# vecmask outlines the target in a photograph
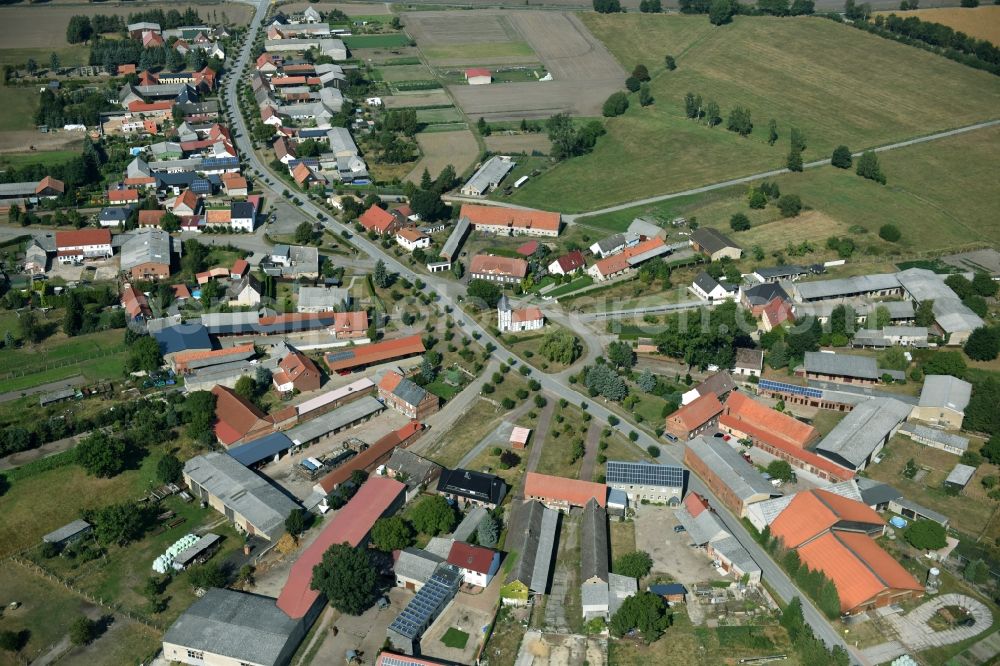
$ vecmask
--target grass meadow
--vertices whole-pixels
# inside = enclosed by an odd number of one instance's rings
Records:
[[[511,199],[520,204],[569,212],[584,211],[641,197],[677,191],[784,166],[790,128],[797,127],[806,135],[805,161],[826,158],[839,143],[859,150],[996,117],[1000,104],[1000,81],[995,77],[921,50],[905,46],[821,18],[736,17],[732,25],[712,29],[701,17],[587,14],[582,15],[587,24],[629,71],[638,61],[648,65],[655,104],[642,109],[633,94],[628,112],[606,122],[608,132],[591,154],[563,162],[517,191]],[[684,96],[689,91],[719,103],[724,124],[714,128],[684,118]],[[736,104],[750,109],[755,131],[746,139],[724,129],[726,115]],[[767,142],[767,125],[772,117],[778,124],[779,141],[771,147]],[[665,54],[674,54],[678,69],[668,72],[662,64]]]
[[[31,130],[35,128],[33,118],[39,102],[39,93],[37,88],[29,87],[0,86],[0,106],[4,110],[0,115],[0,131]],[[3,64],[3,55],[7,51],[0,48],[0,64]]]

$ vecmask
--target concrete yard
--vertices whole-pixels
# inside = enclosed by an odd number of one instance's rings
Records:
[[[686,532],[674,532],[674,527],[680,524],[674,515],[674,510],[666,507],[639,504],[636,508],[636,548],[649,553],[653,561],[652,572],[668,574],[683,584],[690,586],[696,583],[721,579],[719,575],[704,551],[690,545],[691,541]]]
[[[498,574],[486,589],[474,588],[470,591],[465,584],[452,602],[427,630],[421,641],[421,651],[425,655],[464,664],[475,662],[485,630],[492,620],[498,598],[503,576]],[[448,647],[440,640],[451,626],[466,633],[469,637],[464,649]]]
[[[579,664],[588,664],[592,666],[604,666],[607,662],[607,639],[574,635],[543,633],[539,631],[528,631],[523,638],[515,666],[575,666]]]
[[[393,620],[400,614],[415,593],[399,588],[391,588],[387,594],[390,604],[387,608],[379,609],[375,605],[359,616],[341,615],[333,625],[337,631],[335,636],[332,628],[327,634],[312,660],[312,664],[344,664],[346,651],[353,649],[359,652],[363,663],[368,664],[374,663],[375,656],[386,639],[386,630]]]

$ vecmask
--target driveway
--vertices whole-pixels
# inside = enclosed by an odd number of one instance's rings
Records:
[[[720,576],[703,550],[690,546],[691,541],[686,532],[674,533],[674,527],[680,524],[674,516],[674,510],[666,507],[647,505],[637,505],[635,521],[636,529],[636,549],[648,552],[653,560],[652,572],[666,573],[690,589],[694,584],[714,580],[720,580]]]
[[[344,664],[346,651],[354,649],[359,652],[362,664],[374,664],[377,653],[386,639],[386,630],[389,625],[402,611],[413,596],[413,592],[393,587],[388,592],[389,606],[380,610],[374,606],[359,616],[341,615],[334,624],[337,634],[331,628],[311,661],[315,664]]]

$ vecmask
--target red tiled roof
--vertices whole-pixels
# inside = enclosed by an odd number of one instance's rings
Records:
[[[330,370],[334,371],[350,369],[420,353],[424,353],[426,350],[419,334],[407,337],[389,340],[355,347],[330,353],[325,356],[325,361]],[[347,355],[348,350],[351,354]]]
[[[497,275],[514,277],[521,279],[525,277],[528,269],[528,262],[522,259],[487,255],[480,254],[473,257],[470,263],[470,273],[474,274]]]
[[[359,215],[358,221],[366,230],[375,231],[381,234],[385,233],[391,225],[397,220],[390,212],[376,205],[373,205],[360,216]]]
[[[136,73],[137,69],[135,64],[122,64],[117,66],[117,71],[118,75],[132,74]]]
[[[454,541],[446,561],[460,568],[482,574],[488,574],[490,570],[495,554],[493,550],[479,546],[475,546],[459,541]]]
[[[352,311],[350,312],[339,312],[333,313],[334,321],[330,328],[335,328],[335,332],[359,332],[368,328],[368,318],[367,311]]]
[[[469,68],[471,69],[466,69],[465,74],[466,78],[478,77],[479,76],[491,76],[491,70],[484,68]]]
[[[412,243],[428,237],[425,234],[412,227],[407,227],[397,231],[396,234],[406,240]]]
[[[771,327],[777,326],[787,320],[794,320],[792,306],[779,297],[775,297],[765,305],[760,316],[766,317]]]
[[[305,85],[306,83],[306,77],[302,76],[285,76],[281,77],[275,77],[271,79],[271,84],[276,87],[284,86]]]
[[[322,478],[317,484],[328,494],[341,484],[349,480],[354,471],[368,469],[377,464],[380,460],[389,456],[396,447],[406,442],[418,432],[422,430],[424,426],[417,421],[412,421],[402,427],[384,436],[378,440],[367,449]]]
[[[319,375],[319,371],[311,359],[297,351],[291,351],[278,364],[279,374],[284,376],[285,382],[281,378],[277,379],[279,384],[283,384],[296,379],[306,373],[311,373],[317,376]]]
[[[230,273],[242,276],[247,272],[249,268],[249,263],[243,258],[235,260],[230,270]]]
[[[532,240],[523,244],[514,250],[520,256],[528,257],[532,255],[537,249],[539,245],[538,240]]]
[[[776,440],[781,440],[793,445],[803,448],[815,439],[819,434],[816,429],[790,416],[770,408],[741,393],[732,392],[725,403],[725,413],[720,419],[720,423],[739,430],[770,443]]]
[[[133,287],[126,285],[121,298],[123,307],[130,316],[134,319],[141,316],[149,316],[151,313],[147,300],[144,294]]]
[[[707,501],[697,493],[691,492],[683,500],[685,506],[692,517],[696,518],[707,509]]]
[[[596,499],[600,506],[606,506],[607,488],[605,484],[542,474],[533,472],[528,472],[523,493],[527,497],[537,497],[554,501],[564,501],[574,506],[584,506],[591,498]]]
[[[585,260],[582,254],[579,250],[575,250],[560,257],[556,260],[563,271],[568,272],[575,270],[585,265]]]
[[[838,479],[847,480],[855,476],[854,472],[808,450],[775,437],[767,438],[768,433],[747,430],[748,425],[742,424],[741,429],[757,439],[799,461],[824,472]],[[720,424],[729,425],[724,414],[720,419]]]
[[[500,226],[521,229],[539,229],[547,231],[559,231],[561,217],[559,213],[535,210],[515,209],[502,207],[471,204],[464,204],[461,209],[460,216],[469,218],[473,225]]]
[[[511,317],[512,323],[520,323],[530,321],[536,321],[545,318],[542,312],[538,307],[530,306],[532,307],[527,307],[515,309],[511,312]]]
[[[313,543],[304,551],[292,566],[289,576],[277,600],[277,606],[291,618],[296,619],[305,616],[319,596],[319,592],[310,588],[314,566],[320,563],[325,552],[334,544],[346,543],[352,547],[357,547],[366,539],[374,523],[390,509],[405,489],[405,485],[393,479],[377,476],[368,479],[349,502],[337,512]]]
[[[295,181],[300,185],[308,180],[317,178],[316,177],[312,170],[304,163],[300,162],[295,167],[292,172],[292,175]]]
[[[885,524],[881,516],[866,504],[824,490],[816,489],[797,493],[788,505],[778,516],[771,525],[771,533],[782,540],[787,548],[796,548],[842,521],[880,526]]]
[[[135,113],[142,112],[167,111],[172,109],[174,104],[172,101],[162,101],[149,103],[136,100],[129,103],[127,107],[128,110]]]
[[[626,249],[620,253],[603,259],[594,264],[601,275],[606,276],[614,274],[622,271],[629,267],[628,259],[643,254],[665,244],[662,238],[657,237],[643,241],[632,247]]]
[[[240,175],[234,173],[232,174],[225,174],[222,178],[222,182],[227,190],[248,189],[248,183],[246,179]]]
[[[394,391],[403,380],[403,376],[395,371],[388,371],[383,377],[378,384],[378,387],[384,391],[390,393]]]
[[[57,249],[68,248],[91,245],[107,245],[111,243],[111,232],[107,229],[82,229],[71,231],[57,231],[55,236]]]
[[[108,190],[108,198],[109,202],[118,203],[137,202],[139,199],[139,194],[137,190],[129,189],[124,189],[120,190]]]
[[[173,205],[174,210],[177,210],[181,206],[187,206],[190,210],[195,211],[198,206],[198,198],[196,194],[188,188],[176,198]]]
[[[266,415],[253,405],[236,394],[234,390],[217,384],[211,391],[216,396],[216,405],[214,429],[218,439],[228,446],[232,444],[245,435],[261,421],[266,419]]]
[[[167,211],[158,209],[152,210],[140,210],[138,214],[138,222],[139,226],[159,226]]]
[[[678,421],[680,425],[688,430],[694,430],[710,420],[715,416],[723,411],[723,407],[715,393],[710,392],[683,406],[667,417],[671,421]]]
[[[179,353],[174,356],[173,361],[175,367],[183,368],[192,361],[207,359],[218,357],[224,357],[233,354],[239,354],[252,353],[255,346],[251,343],[217,350],[195,350]]]
[[[918,581],[898,562],[887,553],[870,537],[863,534],[836,531],[828,533],[797,549],[802,564],[813,570],[822,571],[834,584],[837,589],[842,612],[847,612],[864,604],[880,593],[887,590],[924,590]]]
[[[123,183],[128,186],[142,186],[155,184],[157,178],[150,176],[142,176],[138,177],[124,178]]]
[[[35,189],[35,194],[40,193],[47,189],[52,189],[58,192],[62,193],[66,190],[63,182],[50,176],[46,176],[41,179]]]
[[[189,288],[184,284],[174,284],[173,287],[174,299],[187,299],[191,298],[191,294]]]

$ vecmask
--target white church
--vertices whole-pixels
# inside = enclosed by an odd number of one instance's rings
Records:
[[[536,330],[542,329],[544,325],[544,315],[538,307],[526,307],[513,309],[505,293],[498,302],[498,328],[501,333],[509,331],[516,332]]]

